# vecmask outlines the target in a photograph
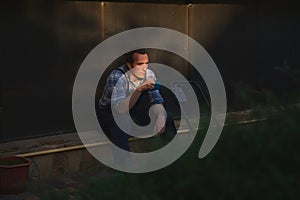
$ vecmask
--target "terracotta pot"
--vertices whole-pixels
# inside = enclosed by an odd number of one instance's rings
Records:
[[[24,191],[26,184],[28,180],[29,168],[31,161],[25,158],[17,156],[10,156],[8,157],[4,157],[0,158],[0,193],[4,194],[19,193]]]

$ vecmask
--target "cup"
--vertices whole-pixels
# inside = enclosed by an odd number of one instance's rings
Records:
[[[152,103],[157,104],[163,103],[163,99],[160,94],[159,91],[160,90],[154,89],[153,90],[149,90],[148,93],[149,97],[149,101]]]

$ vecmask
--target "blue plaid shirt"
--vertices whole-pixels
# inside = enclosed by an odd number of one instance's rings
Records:
[[[106,81],[106,84],[102,96],[99,101],[99,107],[103,109],[106,108],[111,105],[111,102],[113,104],[116,109],[119,105],[120,101],[124,99],[129,95],[141,84],[146,80],[150,78],[154,79],[156,82],[156,78],[154,72],[149,69],[147,69],[145,79],[138,82],[138,84],[134,84],[130,79],[130,77],[126,72],[130,69],[128,69],[127,65],[122,65],[116,70],[112,71],[112,72],[108,77]],[[157,103],[162,103],[165,101],[159,92],[155,98],[158,99]]]

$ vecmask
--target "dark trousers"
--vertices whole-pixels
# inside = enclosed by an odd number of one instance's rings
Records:
[[[99,109],[97,114],[99,122],[103,130],[106,135],[111,141],[113,143],[119,147],[127,151],[130,151],[129,143],[128,140],[130,136],[120,129],[116,123],[113,117],[110,106],[106,107],[108,108],[103,109]],[[141,126],[146,125],[150,122],[150,119],[148,115],[149,107],[150,109],[151,105],[147,100],[145,100],[143,96],[142,96],[134,107],[130,112],[131,115],[133,119],[137,124]],[[169,139],[175,136],[176,132],[177,132],[172,115],[171,113],[167,112],[166,126],[165,131],[160,137]]]
[[[114,119],[109,105],[109,108],[101,109],[99,110],[97,114],[99,123],[105,134],[111,141],[113,143],[119,147],[127,151],[130,151],[128,140],[130,136],[121,130],[116,123]]]

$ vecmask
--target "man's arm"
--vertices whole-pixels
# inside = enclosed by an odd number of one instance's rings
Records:
[[[117,107],[117,111],[120,113],[125,113],[129,105],[129,110],[131,110],[133,108],[142,92],[145,90],[150,90],[154,88],[155,82],[153,79],[148,79],[134,90],[129,96],[124,99],[120,101]]]

